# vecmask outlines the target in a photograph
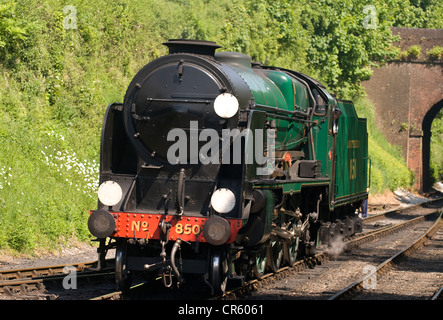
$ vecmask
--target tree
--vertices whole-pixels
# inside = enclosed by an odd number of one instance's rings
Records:
[[[299,21],[300,17],[298,9],[293,5],[293,1],[285,0],[236,0],[229,3],[226,7],[226,21],[224,26],[221,31],[219,41],[226,50],[238,51],[250,55],[253,61],[258,61],[266,65],[272,65],[300,70],[306,69],[306,49],[308,44],[305,33]]]
[[[15,13],[16,3],[12,1],[9,1],[4,4],[0,4],[0,58],[2,62],[7,63],[17,52],[19,47],[23,42],[26,38],[27,32],[23,22],[16,18]]]
[[[392,47],[392,43],[396,38],[391,34],[389,22],[384,18],[385,8],[376,2],[370,6],[366,6],[364,1],[356,0],[314,0],[302,4],[302,16],[307,18],[302,20],[302,27],[308,31],[310,42],[307,57],[312,69],[319,70],[319,75],[333,92],[339,96],[348,96],[354,93],[362,91],[361,82],[368,79],[372,73],[371,67],[378,65],[395,56],[396,52]]]

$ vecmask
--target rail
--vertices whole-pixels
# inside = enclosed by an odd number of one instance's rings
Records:
[[[414,241],[407,247],[391,257],[376,267],[374,271],[366,275],[360,279],[335,294],[328,299],[331,300],[336,300],[343,299],[348,296],[362,289],[364,283],[367,283],[377,275],[379,275],[390,267],[395,263],[397,263],[404,257],[408,255],[422,247],[426,241],[432,237],[437,231],[441,225],[441,219],[443,212],[442,212],[431,227],[421,237]]]

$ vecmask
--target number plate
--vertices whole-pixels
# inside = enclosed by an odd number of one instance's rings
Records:
[[[184,217],[178,219],[174,216],[169,216],[153,214],[125,213],[116,213],[112,212],[112,214],[116,215],[116,227],[117,231],[111,237],[135,238],[148,240],[153,239],[160,239],[160,232],[159,225],[160,221],[164,219],[171,224],[171,228],[169,231],[169,240],[175,240],[179,238],[186,241],[196,242],[194,241],[206,242],[203,235],[203,227],[208,218]],[[242,225],[242,221],[238,219],[227,219],[231,227],[231,236],[227,243],[232,243]]]
[[[198,236],[201,232],[202,227],[198,224],[187,223],[183,224],[181,223],[177,223],[175,226],[175,230],[176,234],[181,235],[181,234],[190,235],[192,234]]]

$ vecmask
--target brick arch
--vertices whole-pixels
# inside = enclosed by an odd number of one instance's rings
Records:
[[[404,51],[410,46],[417,44],[422,47],[422,53],[416,61],[399,61],[389,63],[379,68],[374,69],[371,79],[362,83],[366,91],[368,99],[373,103],[376,115],[376,124],[390,143],[400,147],[407,166],[415,173],[415,189],[422,192],[429,187],[430,125],[441,107],[443,96],[443,63],[436,61],[429,61],[425,54],[432,46],[443,44],[443,29],[392,28],[394,33],[399,34],[402,39],[399,44]]]
[[[428,176],[423,175],[429,173],[430,131],[430,124],[440,109],[443,96],[443,64],[428,65],[421,63],[401,63],[395,62],[375,70],[370,80],[363,83],[369,100],[373,103],[376,115],[376,124],[391,144],[400,146],[403,156],[408,167],[415,173],[415,190],[422,192],[429,182]]]

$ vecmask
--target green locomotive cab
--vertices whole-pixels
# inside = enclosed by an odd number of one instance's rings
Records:
[[[257,63],[251,63],[250,57],[244,54],[229,52],[219,52],[214,55],[218,61],[229,66],[246,81],[253,97],[247,128],[252,130],[263,129],[275,131],[275,147],[268,146],[268,152],[274,152],[274,171],[269,175],[256,175],[257,164],[247,166],[246,178],[254,187],[256,197],[269,200],[271,193],[273,203],[283,203],[280,208],[290,213],[300,212],[301,216],[295,220],[283,218],[285,226],[305,221],[312,213],[311,230],[304,230],[312,241],[306,241],[305,245],[312,247],[329,241],[331,237],[345,237],[361,229],[361,220],[356,216],[356,211],[368,196],[368,155],[366,119],[359,118],[351,101],[341,101],[332,96],[321,83],[303,74],[290,70],[272,67],[265,67]],[[244,217],[250,218],[238,238],[239,243],[246,244],[244,238],[252,245],[268,241],[271,233],[270,220],[276,208],[271,205],[263,204],[262,209],[250,217],[248,212]],[[261,232],[262,236],[252,242],[256,233],[258,228]],[[282,226],[281,221],[272,221],[278,227]],[[254,152],[246,147],[245,153]],[[265,197],[263,192],[268,192],[273,191]]]

